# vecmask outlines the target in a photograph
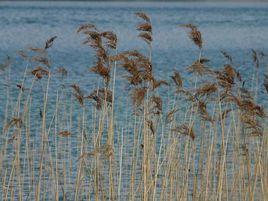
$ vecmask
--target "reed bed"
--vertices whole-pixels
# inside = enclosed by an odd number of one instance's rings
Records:
[[[248,79],[236,68],[231,54],[221,51],[226,60],[221,69],[211,67],[207,58],[203,54],[203,37],[197,26],[191,24],[179,25],[177,29],[185,29],[190,39],[199,51],[195,61],[184,69],[189,75],[188,85],[180,72],[176,69],[164,80],[158,79],[155,75],[152,58],[153,26],[149,14],[138,12],[137,36],[146,44],[146,52],[134,50],[117,51],[118,39],[114,32],[100,30],[95,24],[85,24],[78,27],[77,32],[83,39],[83,44],[94,50],[95,59],[90,65],[88,73],[92,73],[99,77],[98,87],[94,89],[84,89],[77,83],[67,84],[68,72],[64,67],[54,68],[48,53],[57,37],[52,37],[45,42],[43,47],[38,48],[32,47],[18,53],[26,65],[22,80],[15,86],[17,97],[13,96],[14,87],[10,86],[12,62],[9,57],[1,66],[1,77],[7,84],[5,88],[6,102],[1,102],[4,112],[4,120],[1,124],[0,165],[1,179],[0,192],[2,200],[186,200],[268,200],[268,136],[267,117],[268,75],[263,75],[265,54],[259,51],[252,50],[252,78]],[[117,80],[122,80],[128,87],[128,92],[117,91]],[[51,79],[60,79],[60,84],[56,92],[51,92]],[[42,97],[41,103],[36,97]]]

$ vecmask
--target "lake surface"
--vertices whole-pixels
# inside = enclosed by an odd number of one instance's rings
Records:
[[[227,4],[221,3],[139,3],[128,3],[118,2],[114,3],[102,2],[0,2],[0,60],[3,60],[9,54],[12,58],[16,58],[16,51],[32,46],[42,47],[45,41],[52,36],[58,36],[54,46],[50,51],[53,63],[53,67],[64,66],[69,70],[73,80],[79,78],[82,84],[81,77],[87,69],[92,64],[93,54],[89,48],[82,45],[82,36],[76,35],[76,30],[79,25],[86,23],[94,23],[102,30],[112,30],[118,35],[119,41],[118,50],[139,49],[143,49],[146,45],[138,39],[135,27],[138,21],[134,14],[136,11],[146,11],[152,18],[154,39],[153,46],[153,61],[156,74],[163,76],[168,76],[173,68],[182,69],[196,59],[198,51],[188,38],[184,30],[178,26],[181,24],[190,23],[198,25],[203,35],[204,41],[204,55],[211,59],[212,65],[218,67],[224,63],[224,59],[219,50],[225,50],[231,53],[239,65],[243,64],[251,59],[250,52],[252,48],[266,52],[268,48],[268,4],[262,3]],[[15,59],[15,64],[21,69],[24,69],[24,67]]]
[[[153,39],[154,37],[153,50],[154,62],[157,68],[165,73],[169,70],[175,67],[180,68],[192,61],[197,51],[195,47],[187,37],[185,30],[179,27],[180,24],[191,23],[198,25],[203,35],[204,41],[204,54],[209,57],[214,57],[213,62],[218,65],[222,64],[223,59],[218,50],[223,50],[230,51],[237,60],[243,55],[247,57],[251,48],[264,51],[268,49],[267,41],[268,37],[268,4],[262,3],[227,4],[221,3],[139,3],[128,3],[118,2],[114,3],[104,2],[0,2],[0,58],[4,57],[8,54],[14,56],[17,50],[24,49],[30,46],[41,46],[47,38],[56,35],[58,36],[55,45],[51,51],[52,58],[56,66],[63,65],[76,71],[82,71],[92,63],[88,48],[81,45],[82,37],[76,34],[76,30],[79,25],[86,23],[95,23],[100,30],[112,30],[118,35],[119,41],[119,51],[134,48],[141,49],[146,45],[137,38],[137,32],[134,27],[139,22],[133,13],[140,11],[145,11],[151,16],[153,25]]]
[[[186,31],[178,25],[192,23],[197,25],[202,33],[204,44],[203,55],[211,60],[210,66],[217,69],[223,66],[227,62],[219,51],[223,50],[228,52],[232,55],[235,67],[244,77],[246,86],[251,86],[251,77],[254,70],[251,52],[252,48],[268,54],[268,3],[245,3],[241,4],[229,3],[158,3],[88,2],[0,2],[0,64],[9,55],[12,61],[9,80],[4,73],[0,71],[0,130],[2,130],[5,117],[6,101],[9,111],[6,118],[11,120],[13,113],[13,108],[16,104],[18,90],[16,86],[22,80],[25,67],[33,68],[32,64],[27,64],[17,55],[16,51],[26,49],[31,46],[36,47],[43,47],[46,40],[53,36],[58,36],[49,52],[52,63],[51,71],[55,72],[58,67],[63,66],[68,70],[68,79],[64,80],[64,85],[78,83],[87,94],[100,83],[98,77],[88,71],[88,67],[94,65],[95,58],[94,53],[90,48],[82,45],[83,37],[75,32],[80,24],[93,23],[101,30],[106,31],[111,30],[117,34],[119,42],[118,51],[137,49],[146,52],[146,44],[137,37],[136,25],[139,21],[134,13],[138,11],[143,11],[151,15],[153,27],[153,51],[152,56],[154,72],[157,78],[169,79],[174,69],[181,71],[186,83],[192,77],[183,70],[198,58],[199,51],[188,37]],[[32,96],[32,117],[33,149],[39,151],[40,136],[35,133],[39,132],[41,119],[40,112],[43,105],[43,93],[38,93],[45,91],[45,81],[41,80],[34,85]],[[75,134],[67,148],[71,147],[71,157],[76,165],[79,154],[78,145],[80,140],[75,136],[80,136],[80,130],[81,120],[77,116],[81,117],[81,108],[74,106],[72,130]],[[47,117],[51,126],[54,119],[55,106],[57,91],[62,85],[62,80],[52,77],[48,98]],[[118,74],[116,89],[117,93],[124,97],[128,97],[129,90],[124,78]],[[121,106],[118,110],[123,110],[123,113],[117,113],[118,122],[126,123],[131,128],[131,121],[127,122],[130,115],[126,113],[125,107]],[[263,73],[268,71],[267,62],[267,55],[260,64],[260,79],[263,80]],[[68,112],[70,108],[66,107],[60,120],[68,123],[62,123],[61,128],[70,126],[64,115],[68,116]],[[10,97],[7,103],[6,97],[6,87],[10,87]],[[29,87],[33,79],[26,79],[25,86]],[[89,123],[86,126],[90,133],[93,126]],[[133,131],[127,130],[126,135],[133,136]],[[69,178],[75,177],[76,170],[74,166],[74,170]],[[130,163],[126,163],[123,167],[130,168]],[[260,81],[260,91],[265,91]],[[127,141],[132,146],[132,136]],[[51,150],[58,144],[52,142]],[[267,104],[267,98],[259,99]],[[115,143],[120,140],[118,136],[115,136]],[[259,96],[263,97],[265,93],[260,92]],[[72,188],[73,180],[70,184],[70,193]],[[163,91],[159,93],[167,94],[169,92]],[[91,115],[91,111],[87,110],[89,116]],[[90,117],[85,118],[90,122]],[[121,117],[126,114],[126,118]],[[6,138],[1,135],[1,139]]]
[[[226,59],[221,55],[220,50],[228,51],[233,57],[236,68],[251,80],[252,70],[251,48],[267,53],[268,47],[268,3],[246,3],[242,4],[228,3],[156,3],[90,2],[0,2],[0,64],[9,55],[12,60],[11,81],[16,89],[14,84],[21,80],[26,65],[18,56],[16,52],[32,46],[37,47],[43,47],[46,40],[54,35],[58,36],[49,52],[52,63],[52,70],[60,66],[65,67],[69,72],[69,83],[78,83],[89,90],[97,85],[97,79],[95,75],[88,72],[88,68],[94,64],[94,55],[92,50],[82,44],[83,36],[76,34],[78,26],[85,23],[95,23],[100,30],[113,30],[119,37],[118,51],[133,49],[144,50],[147,45],[137,37],[136,25],[139,21],[133,14],[138,11],[145,11],[151,16],[153,27],[153,62],[155,75],[160,78],[168,78],[174,69],[178,69],[182,71],[198,57],[198,50],[189,39],[185,30],[178,25],[192,23],[198,26],[203,35],[204,45],[203,55],[211,59],[210,65],[216,68],[222,67]],[[0,101],[5,101],[3,94],[5,79],[0,79],[2,84],[0,88]],[[261,71],[267,71],[266,66],[262,66]],[[118,87],[126,87],[119,82]],[[4,111],[1,104],[0,111]],[[188,74],[184,74],[187,80]],[[52,84],[51,91],[53,86],[57,86]]]

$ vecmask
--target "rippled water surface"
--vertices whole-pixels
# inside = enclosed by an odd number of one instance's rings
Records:
[[[21,79],[26,64],[21,61],[16,54],[17,51],[32,46],[42,47],[46,39],[54,35],[58,36],[53,47],[50,51],[50,57],[52,61],[52,70],[62,65],[69,70],[70,82],[77,82],[84,87],[92,88],[95,82],[95,75],[88,73],[88,67],[93,65],[94,57],[91,49],[82,45],[83,38],[76,33],[77,26],[86,23],[94,23],[102,30],[113,30],[118,36],[119,40],[118,51],[132,49],[145,49],[145,44],[138,39],[135,27],[138,21],[134,14],[138,11],[145,11],[152,17],[153,29],[153,61],[155,72],[158,77],[168,77],[173,69],[183,69],[194,61],[199,52],[188,38],[184,30],[178,26],[182,24],[191,23],[198,25],[203,35],[204,41],[204,49],[203,54],[211,60],[211,65],[217,68],[224,64],[224,59],[219,50],[228,51],[233,56],[238,68],[243,65],[239,70],[249,76],[251,72],[251,49],[253,48],[264,52],[268,50],[268,4],[262,3],[229,4],[205,3],[128,3],[118,2],[114,3],[102,2],[0,2],[0,58],[1,62],[9,54],[13,60],[14,72],[11,81],[16,82]],[[93,78],[94,82],[89,82],[89,77]]]
[[[75,31],[80,24],[91,22],[96,24],[101,30],[112,30],[119,35],[119,49],[123,50],[131,48],[140,48],[145,45],[140,43],[136,36],[135,26],[138,21],[133,14],[137,11],[146,11],[152,18],[154,37],[154,42],[153,46],[154,50],[155,63],[162,69],[168,69],[173,68],[176,63],[178,67],[184,62],[187,63],[187,59],[192,57],[195,49],[187,37],[184,30],[178,27],[178,25],[188,23],[193,23],[199,26],[203,34],[205,43],[204,48],[205,52],[214,56],[218,55],[218,51],[222,49],[233,51],[234,55],[238,57],[243,53],[252,48],[264,50],[268,48],[266,42],[268,38],[268,4],[215,4],[209,3],[205,4],[191,3],[129,3],[65,2],[0,2],[0,36],[1,40],[0,53],[1,58],[7,54],[13,54],[16,50],[25,48],[30,45],[35,46],[41,45],[47,38],[55,35],[59,36],[55,45],[52,50],[53,56],[53,60],[56,65],[62,64],[71,68],[75,68],[81,70],[90,63],[88,52],[87,48],[81,46],[81,37],[77,35]]]
[[[75,32],[80,25],[86,23],[95,23],[100,30],[112,30],[118,35],[118,51],[136,49],[146,52],[146,44],[137,37],[136,25],[139,21],[133,14],[138,11],[144,11],[151,16],[153,27],[153,47],[152,58],[155,77],[168,79],[174,69],[181,70],[186,83],[192,76],[182,71],[198,57],[199,50],[192,44],[181,24],[192,23],[197,25],[202,33],[204,41],[203,55],[211,60],[210,65],[214,68],[221,68],[227,62],[220,52],[222,50],[229,52],[233,57],[235,66],[245,79],[245,84],[249,87],[253,68],[251,53],[251,48],[268,54],[268,4],[262,3],[229,4],[221,3],[161,3],[85,2],[0,2],[0,64],[9,55],[12,62],[10,72],[10,78],[0,71],[0,129],[2,128],[7,104],[10,112],[16,102],[18,91],[16,85],[22,80],[25,67],[33,68],[33,66],[24,61],[15,53],[19,50],[23,50],[31,46],[42,47],[47,39],[53,36],[58,36],[49,52],[52,64],[51,71],[55,72],[58,67],[63,66],[68,70],[68,79],[64,81],[66,85],[73,83],[78,83],[84,91],[89,92],[99,84],[98,78],[88,71],[88,67],[92,66],[95,60],[94,53],[90,48],[82,45],[83,37]],[[38,93],[45,90],[45,81],[41,80],[34,85],[32,96],[33,102],[32,108],[34,112],[31,117],[37,121],[32,124],[33,134],[41,127],[37,122],[41,122],[40,113],[43,106],[43,93]],[[47,122],[49,128],[49,124],[54,121],[53,117],[56,99],[56,92],[62,86],[61,79],[52,77],[49,93],[47,117],[51,122]],[[117,94],[124,97],[128,96],[128,87],[123,76],[119,75],[116,86]],[[77,119],[82,110],[76,109],[73,114],[73,125],[75,134],[80,132],[79,127],[75,127],[82,119]],[[260,79],[263,79],[263,72],[267,71],[267,57],[264,57],[260,67]],[[6,103],[6,90],[9,85],[11,102]],[[64,115],[60,117],[63,122],[61,128],[69,124]],[[68,146],[77,147],[76,135]],[[25,83],[28,88],[33,79],[26,79]],[[73,149],[71,154],[77,158],[77,150]],[[118,121],[127,120],[117,115]],[[7,115],[9,120],[13,116],[12,112]],[[34,141],[41,141],[36,134]],[[260,81],[260,91],[264,91],[263,87]],[[63,113],[72,109],[66,107]],[[38,144],[33,143],[34,149]],[[169,93],[165,90],[160,93]],[[31,74],[27,71],[27,77]],[[264,93],[260,92],[261,98]],[[134,134],[129,131],[129,135]],[[129,168],[129,164],[124,165]],[[55,148],[52,144],[51,149]]]

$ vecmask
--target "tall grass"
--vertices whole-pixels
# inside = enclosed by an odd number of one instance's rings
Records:
[[[77,82],[67,86],[63,81],[69,78],[66,68],[53,69],[48,52],[57,36],[48,39],[42,48],[32,48],[17,53],[25,60],[26,68],[21,82],[17,84],[18,96],[13,98],[9,80],[13,78],[10,72],[11,64],[9,58],[1,67],[2,77],[6,82],[6,103],[0,102],[5,108],[4,121],[0,123],[2,128],[0,157],[1,181],[0,191],[2,200],[267,200],[268,178],[267,172],[268,158],[268,131],[265,107],[259,104],[267,102],[267,76],[262,76],[259,71],[263,68],[261,60],[265,55],[261,52],[253,50],[252,80],[248,81],[234,66],[232,56],[225,52],[221,52],[227,61],[220,70],[209,66],[209,60],[202,55],[203,41],[202,35],[197,26],[190,24],[179,26],[190,30],[188,36],[197,47],[200,53],[195,61],[185,69],[189,75],[189,85],[177,70],[170,73],[170,77],[165,80],[156,79],[152,61],[153,25],[150,17],[145,13],[140,12],[136,14],[140,21],[137,26],[138,37],[146,42],[147,52],[143,53],[137,50],[127,50],[119,53],[117,49],[118,42],[116,34],[111,31],[102,31],[92,24],[84,24],[76,31],[84,36],[84,44],[95,51],[96,62],[88,69],[99,77],[98,87],[89,92],[81,88]],[[64,83],[56,90],[56,99],[50,100],[51,86],[50,80],[56,76]],[[129,88],[129,92],[116,91],[118,79],[123,79]],[[36,100],[36,92],[44,101]],[[260,101],[260,92],[265,100]]]

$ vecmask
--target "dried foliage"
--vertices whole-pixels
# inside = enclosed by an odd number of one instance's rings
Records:
[[[49,108],[51,100],[44,99],[44,107],[36,106],[34,98],[31,94],[33,87],[27,88],[29,82],[26,80],[15,86],[20,90],[17,102],[7,103],[5,121],[14,115],[14,117],[4,125],[3,132],[4,141],[1,153],[4,175],[4,197],[9,198],[9,193],[14,197],[19,197],[16,193],[18,181],[23,183],[28,174],[42,176],[36,181],[38,185],[28,199],[43,198],[43,175],[49,175],[47,182],[57,175],[64,199],[73,189],[64,184],[76,174],[75,196],[69,195],[78,200],[88,196],[94,200],[116,200],[133,200],[141,198],[145,200],[157,200],[159,194],[163,199],[175,200],[179,191],[185,198],[190,196],[194,200],[198,199],[199,194],[194,193],[201,189],[202,193],[201,197],[208,200],[211,192],[216,189],[216,193],[211,198],[237,198],[250,196],[252,200],[264,180],[261,173],[255,174],[252,167],[263,170],[263,153],[266,116],[266,112],[259,97],[253,96],[258,92],[251,90],[258,90],[258,74],[263,53],[252,49],[252,58],[255,65],[255,73],[251,83],[242,77],[233,64],[233,59],[228,52],[221,52],[227,60],[227,64],[218,70],[208,66],[209,59],[200,56],[203,45],[202,36],[196,26],[189,24],[183,26],[189,29],[189,37],[200,50],[199,59],[186,69],[193,74],[190,82],[185,82],[179,71],[169,72],[174,86],[170,90],[168,81],[159,79],[154,76],[151,54],[151,45],[153,40],[151,18],[145,13],[135,13],[142,21],[137,27],[140,36],[149,46],[149,56],[137,50],[130,50],[117,53],[117,35],[111,31],[99,31],[94,24],[86,24],[79,27],[77,31],[85,36],[84,43],[94,50],[95,60],[89,70],[94,73],[103,81],[97,89],[93,89],[90,94],[84,93],[78,84],[69,85],[73,95],[83,109],[82,115],[65,99],[69,94],[61,87],[55,113]],[[53,37],[47,40],[43,48],[29,47],[29,52],[19,51],[20,56],[28,62],[37,62],[31,73],[37,79],[49,76],[54,72],[66,77],[68,73],[64,67],[50,70],[51,62],[47,55],[57,37]],[[234,171],[243,166],[243,172],[236,171],[231,175],[238,175],[236,182],[242,181],[243,185],[229,192],[231,187],[235,186],[234,180],[224,177],[231,172],[225,167],[231,158]],[[122,91],[115,93],[118,76],[123,72],[130,92],[129,98]],[[135,117],[129,111],[125,102],[117,108],[114,102],[118,98],[114,96],[121,95],[124,101],[132,100]],[[66,159],[71,161],[78,154],[77,168],[70,168],[60,162]],[[32,125],[37,122],[41,130],[40,136],[32,141]],[[40,162],[32,161],[31,154],[40,145]],[[131,192],[122,194],[119,184],[124,184],[129,180]],[[24,152],[27,156],[23,166],[27,171],[20,172],[20,158]],[[240,159],[240,155],[227,150],[239,150],[241,144],[246,157]],[[264,75],[263,84],[268,94],[268,76]],[[251,136],[257,136],[258,147],[251,147],[247,143],[255,144],[255,139],[251,141]],[[99,110],[85,107],[88,100]],[[55,124],[56,137],[50,136],[51,128]],[[60,193],[56,187],[55,193],[48,198],[57,198]],[[12,105],[17,105],[11,115],[7,113]],[[7,69],[8,62],[0,66],[1,71]],[[51,154],[51,145],[55,146],[56,154]],[[130,174],[124,172],[125,167],[131,167]],[[66,128],[77,130],[77,136]],[[70,149],[74,144],[75,152],[69,154]],[[178,183],[178,178],[182,178],[186,183]],[[36,139],[42,141],[32,146]],[[82,139],[78,144],[72,140]],[[47,91],[44,97],[51,98]],[[109,86],[112,79],[115,86]],[[37,113],[32,115],[33,108]],[[31,121],[38,116],[36,122]],[[251,154],[252,149],[258,150]],[[194,76],[195,84],[191,82]],[[128,139],[128,134],[134,134]],[[246,88],[251,84],[251,89]],[[87,113],[92,110],[92,115]],[[126,113],[126,117],[120,110]],[[9,172],[9,166],[13,171]],[[236,197],[236,191],[240,194]],[[50,163],[55,161],[60,163]]]
[[[48,67],[52,66],[51,65],[49,59],[45,57],[41,56],[36,56],[31,58],[32,61],[40,63]]]
[[[71,136],[71,132],[67,130],[63,130],[65,131],[60,131],[58,134],[63,137],[67,137]]]
[[[141,106],[144,101],[145,97],[146,94],[148,89],[146,87],[142,87],[140,88],[136,88],[132,90],[132,97],[133,105],[137,107]]]
[[[81,25],[77,30],[77,33],[83,32],[87,31],[86,32],[92,29],[95,30],[96,30],[96,28],[94,24],[85,24]]]
[[[141,32],[139,34],[138,36],[142,39],[149,45],[151,45],[152,41],[153,41],[152,32],[152,26],[150,18],[147,14],[142,12],[139,12],[135,14],[146,22],[142,23],[141,23],[137,25],[137,30]]]
[[[105,67],[105,65],[102,60],[98,60],[97,64],[89,69],[91,70],[91,71],[101,76],[104,80],[106,84],[108,84],[110,80],[110,69],[109,67]]]
[[[109,89],[101,88],[103,89],[98,89],[93,91],[90,95],[85,98],[87,98],[95,101],[95,105],[97,109],[101,109],[105,103],[112,104],[112,91],[108,90]]]
[[[197,101],[197,99],[195,95],[191,92],[189,90],[183,89],[178,89],[176,92],[176,93],[183,94],[186,99],[187,100],[193,103]]]
[[[143,32],[138,35],[138,36],[144,40],[147,44],[151,44],[152,40],[153,42],[152,35],[149,33]]]
[[[25,51],[20,50],[20,51],[17,52],[18,55],[24,59],[28,59],[29,57]]]
[[[72,86],[71,84],[71,88],[73,88],[73,94],[76,99],[77,99],[78,103],[82,106],[84,105],[84,94],[80,88],[77,84],[73,84]]]
[[[203,44],[201,32],[198,30],[197,26],[196,26],[192,24],[186,24],[181,26],[189,29],[190,29],[190,32],[188,34],[189,37],[195,44],[196,45],[201,49]]]
[[[135,85],[136,86],[148,81],[153,81],[157,85],[153,76],[152,71],[152,65],[148,58],[142,54],[135,50],[133,51],[127,51],[119,54],[114,57],[113,56],[113,60],[117,60],[122,68],[125,69],[128,74],[127,79],[131,85]],[[164,84],[163,82],[159,84]],[[152,87],[155,88],[156,86]]]
[[[18,129],[22,127],[23,123],[22,119],[18,117],[13,117],[4,127],[4,133],[6,133],[9,129],[10,128],[14,126],[14,127],[18,128]]]
[[[102,31],[101,36],[107,40],[106,45],[111,48],[114,49],[116,49],[117,45],[117,38],[116,34],[110,31],[104,31],[106,32],[103,32]]]
[[[240,75],[232,66],[228,64],[229,65],[225,65],[222,71],[215,71],[216,77],[217,81],[218,79],[218,84],[224,88],[225,90],[230,91],[234,85],[235,83],[235,79],[239,80],[237,81],[242,81]]]
[[[151,113],[156,114],[158,115],[162,113],[163,107],[163,102],[161,97],[159,96],[153,95],[155,96],[151,96],[150,99],[151,103],[152,111]]]
[[[202,120],[211,122],[215,121],[213,119],[209,114],[207,110],[207,106],[205,102],[201,101],[198,101],[197,103],[198,111],[199,115]]]
[[[154,124],[152,120],[147,120],[146,122],[152,135],[155,135],[155,131]]]
[[[32,75],[33,75],[38,79],[44,78],[42,77],[44,76],[48,76],[49,75],[49,71],[43,67],[41,66],[37,66],[36,68],[31,71]]]
[[[152,89],[154,90],[158,88],[163,85],[168,86],[169,85],[167,81],[163,80],[159,80],[153,79],[152,82]]]
[[[55,37],[52,37],[46,41],[45,45],[45,49],[46,49],[50,48],[53,44],[54,40],[58,37],[57,36],[53,36]]]
[[[166,116],[166,123],[171,123],[174,119],[174,114],[178,111],[180,110],[176,108],[174,108],[174,109],[168,112]]]
[[[206,83],[204,84],[200,87],[196,89],[196,91],[195,95],[198,96],[202,96],[200,97],[207,96],[208,96],[216,92],[217,90],[218,89],[216,84],[214,83]]]
[[[193,130],[193,127],[188,125],[186,124],[187,123],[183,124],[179,126],[175,127],[177,128],[172,129],[173,132],[176,132],[180,134],[188,136],[193,140],[195,139],[195,134]]]
[[[109,157],[114,157],[114,150],[112,145],[108,144],[105,144],[103,145],[98,148],[96,148],[92,151],[88,153],[89,152],[84,152],[79,158],[78,160],[83,159],[86,157],[96,157],[100,155],[102,155],[107,159],[111,158]]]
[[[91,24],[87,24],[80,26],[77,31],[77,33],[82,33],[84,34],[86,38],[83,44],[87,44],[88,45],[94,49],[96,53],[97,60],[96,64],[92,67],[89,69],[93,72],[101,76],[103,79],[105,83],[106,87],[108,87],[110,81],[111,75],[110,76],[111,68],[111,60],[109,60],[113,57],[109,54],[109,50],[113,50],[117,48],[117,37],[115,33],[111,31],[107,31],[101,32],[97,29],[95,25]]]
[[[179,72],[175,71],[174,70],[174,75],[171,76],[171,77],[175,84],[177,88],[178,89],[182,88],[183,82]]]
[[[223,111],[220,116],[219,119],[222,120],[226,119],[228,114],[233,110],[231,109],[227,109]]]
[[[201,59],[196,61],[188,67],[187,66],[187,71],[191,73],[194,73],[201,76],[203,75],[212,74],[211,70],[205,65],[209,60],[205,58],[201,58]]]
[[[146,21],[146,22],[150,23],[151,22],[151,18],[149,17],[150,16],[143,12],[136,12],[135,14],[139,17]]]

